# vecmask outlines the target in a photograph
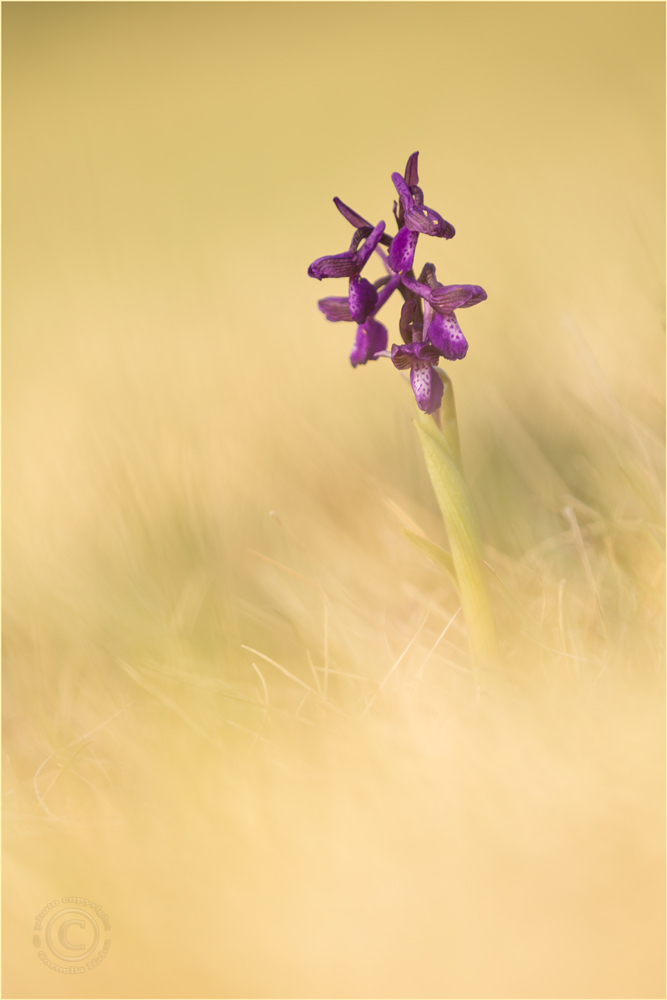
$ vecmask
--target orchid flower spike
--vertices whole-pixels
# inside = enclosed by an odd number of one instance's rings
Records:
[[[386,233],[384,221],[374,226],[338,198],[333,198],[336,208],[355,230],[349,251],[319,258],[310,265],[308,273],[319,280],[331,277],[348,277],[348,295],[323,297],[317,306],[330,322],[353,322],[357,324],[356,336],[350,359],[353,368],[384,356],[390,358],[397,369],[410,369],[410,380],[419,409],[428,414],[436,413],[443,399],[443,382],[436,368],[441,356],[451,361],[463,359],[468,351],[468,344],[457,322],[455,310],[470,307],[486,299],[486,291],[478,285],[443,285],[437,281],[434,264],[426,264],[417,280],[412,269],[419,235],[451,239],[455,233],[454,227],[424,203],[423,193],[418,184],[418,155],[416,151],[409,158],[403,175],[396,173],[391,176],[400,198],[393,208],[399,232],[392,238]],[[404,300],[398,324],[403,345],[393,345],[389,354],[387,328],[375,318],[379,311],[398,287]],[[383,260],[387,275],[373,283],[360,274],[375,250]],[[379,245],[389,246],[389,254],[385,255]]]

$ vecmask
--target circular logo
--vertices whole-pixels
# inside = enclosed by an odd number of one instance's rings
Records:
[[[47,904],[35,919],[33,942],[40,960],[45,965],[55,971],[67,974],[80,974],[93,969],[104,960],[111,944],[109,917],[96,902],[80,897],[65,897]]]

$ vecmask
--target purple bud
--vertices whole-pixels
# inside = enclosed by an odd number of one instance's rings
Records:
[[[432,414],[440,407],[444,391],[444,385],[437,372],[428,362],[420,362],[411,369],[411,383],[418,407],[427,414]]]

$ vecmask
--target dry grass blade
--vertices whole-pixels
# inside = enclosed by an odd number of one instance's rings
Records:
[[[436,649],[440,642],[444,637],[462,609],[463,608],[459,607],[440,634],[432,647],[423,661],[417,672],[416,677],[419,681],[422,678],[424,669],[428,661]]]
[[[297,677],[275,661],[259,651],[242,644],[240,647],[258,656],[273,666],[295,683],[309,691],[311,691],[315,694],[318,694],[309,685]]]
[[[606,633],[607,630],[604,613],[599,591],[582,536],[579,524],[572,505],[566,505],[563,510],[563,514],[570,526],[577,550],[579,555],[588,581],[594,596],[599,614],[601,623]]]
[[[416,641],[428,617],[428,612],[427,612],[413,637],[393,665],[388,673],[379,685],[378,689],[368,702],[360,717],[363,718],[367,715],[380,694],[389,680],[393,675],[406,655],[412,647]]]
[[[122,659],[118,657],[117,662],[128,675],[141,687],[154,698],[177,715],[191,729],[213,746],[219,748],[218,741],[211,737],[209,733],[188,715],[177,702],[170,698],[163,692],[153,685],[148,683],[142,674]]]

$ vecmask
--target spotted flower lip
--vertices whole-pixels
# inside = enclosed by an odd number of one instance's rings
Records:
[[[451,361],[461,360],[466,356],[469,345],[459,325],[453,312],[445,315],[435,312],[428,303],[425,308],[424,327],[424,337],[439,351],[442,356]]]
[[[434,367],[439,359],[439,352],[433,345],[418,342],[414,342],[401,345],[393,345],[391,351],[391,359],[396,368],[401,369],[411,368],[410,380],[418,407],[424,412],[428,414],[434,413],[440,406],[444,390],[443,383]]]
[[[317,259],[308,267],[308,275],[319,280],[324,278],[345,277],[351,277],[360,273],[380,241],[385,229],[385,224],[383,220],[368,234],[368,227],[361,227],[356,230],[349,250],[335,255],[329,255]],[[360,240],[364,240],[363,244],[359,246]]]
[[[408,271],[412,268],[419,235],[417,231],[411,231],[407,226],[403,226],[393,239],[389,252],[389,262],[391,269],[398,273],[403,273]]]

